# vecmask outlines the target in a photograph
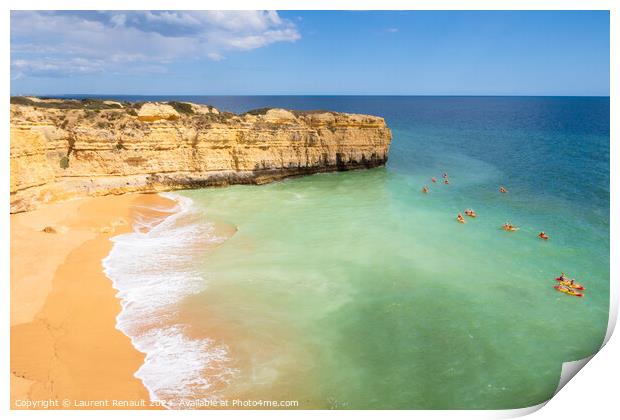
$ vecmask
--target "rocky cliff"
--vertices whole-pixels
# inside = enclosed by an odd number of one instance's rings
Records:
[[[386,163],[391,134],[382,117],[321,111],[289,111],[281,109],[261,109],[239,115],[222,112],[210,106],[176,102],[164,103],[122,103],[113,101],[77,100],[48,100],[20,97],[11,99],[10,190],[11,213],[31,210],[43,203],[87,195],[121,194],[127,192],[149,192],[243,183],[261,184],[291,176],[329,171],[376,167]]]

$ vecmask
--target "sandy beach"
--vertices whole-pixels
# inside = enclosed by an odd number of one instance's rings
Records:
[[[101,260],[108,254],[112,246],[110,237],[130,230],[132,220],[137,214],[157,217],[159,212],[148,210],[149,207],[172,209],[176,202],[154,194],[127,194],[129,195],[89,198],[53,204],[35,211],[11,215],[11,408],[24,408],[36,401],[53,399],[61,402],[60,408],[131,408],[134,403],[140,408],[150,408],[148,391],[134,374],[143,362],[145,356],[133,348],[129,338],[115,328],[116,317],[122,308],[111,282],[103,273]],[[108,400],[105,406],[91,407],[80,406],[81,402]],[[69,405],[62,405],[63,400],[69,400]],[[147,406],[139,406],[142,399]]]

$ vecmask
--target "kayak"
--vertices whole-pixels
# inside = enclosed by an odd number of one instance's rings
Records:
[[[585,296],[581,293],[575,291],[568,287],[560,285],[556,286],[553,286],[557,291],[570,295],[578,297],[582,297]]]
[[[473,218],[477,217],[477,214],[474,212],[470,213],[464,213],[468,216]]]
[[[561,278],[557,278],[556,281],[558,281],[560,285],[566,286],[577,290],[585,290],[585,287],[582,285],[576,282],[575,282],[571,284],[570,280],[562,280]]]
[[[511,228],[505,227],[503,227],[504,230],[514,232],[518,230],[520,228],[514,227],[509,227]]]

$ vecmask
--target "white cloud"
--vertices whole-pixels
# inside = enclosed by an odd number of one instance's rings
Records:
[[[126,15],[122,14],[115,14],[110,18],[110,22],[116,27],[124,26],[127,18]]]
[[[169,63],[180,60],[188,60],[206,57],[216,61],[235,51],[245,51],[263,47],[280,42],[294,42],[301,37],[294,23],[282,18],[275,11],[169,11],[99,12],[91,11],[75,12],[17,11],[11,13],[11,60],[12,70],[17,76],[34,75],[66,76],[111,71],[121,74],[124,68],[130,73],[130,67],[145,69],[154,68],[158,73]]]
[[[207,54],[207,56],[211,59],[215,61],[219,61],[224,59],[224,57],[219,53],[215,52],[212,52]]]
[[[194,16],[195,12],[183,12],[185,11],[177,12],[166,12],[168,11],[157,12],[145,11],[144,14],[145,19],[150,22],[170,24],[174,25],[189,26],[196,26],[201,24],[200,20]]]
[[[18,79],[28,75],[33,76],[59,77],[101,73],[104,69],[105,63],[101,60],[74,58],[68,60],[45,57],[41,59],[19,59],[13,60],[11,64],[12,70],[11,78]]]

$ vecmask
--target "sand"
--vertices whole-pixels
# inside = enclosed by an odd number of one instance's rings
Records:
[[[86,408],[132,408],[115,405],[113,400],[135,402],[139,408],[150,408],[148,391],[134,374],[143,362],[145,355],[134,349],[129,338],[115,328],[116,317],[122,308],[110,281],[104,274],[101,261],[110,251],[112,244],[110,237],[130,230],[131,220],[139,212],[145,214],[144,206],[171,208],[175,205],[173,201],[157,195],[146,194],[129,195],[89,198],[54,204],[32,212],[11,215],[11,408],[21,408],[30,401],[57,400],[61,408],[85,408],[79,403],[93,401],[108,401],[103,405]],[[49,233],[41,231],[48,225],[57,232]],[[142,399],[146,406],[139,405]]]

